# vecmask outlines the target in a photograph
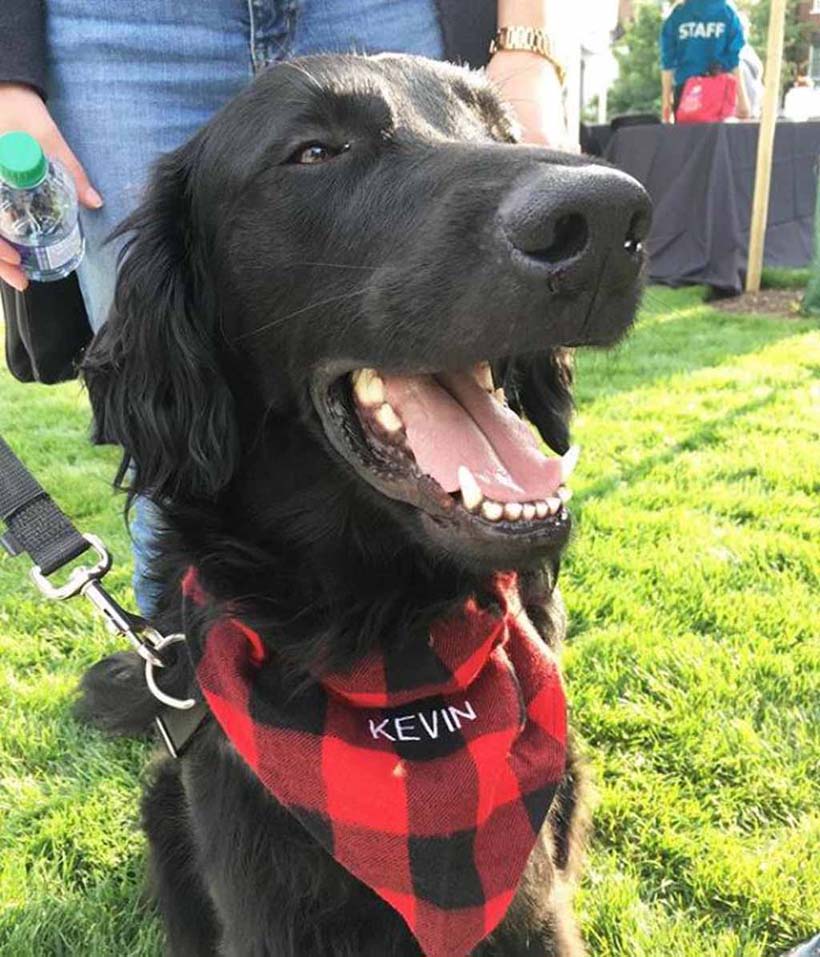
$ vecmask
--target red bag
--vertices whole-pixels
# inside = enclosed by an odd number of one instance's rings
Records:
[[[687,78],[675,117],[677,123],[701,123],[718,122],[735,115],[738,95],[737,78],[728,72],[712,76],[698,76]]]

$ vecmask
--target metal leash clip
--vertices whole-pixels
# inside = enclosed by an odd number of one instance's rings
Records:
[[[62,601],[80,594],[85,596],[103,616],[110,630],[128,639],[144,664],[146,685],[151,695],[161,704],[154,718],[159,733],[172,757],[178,758],[208,717],[207,704],[191,698],[177,698],[166,693],[157,685],[156,670],[167,666],[162,657],[164,650],[186,640],[183,634],[162,635],[141,616],[127,612],[110,596],[101,583],[112,564],[111,556],[102,541],[94,535],[80,533],[28,470],[0,434],[0,522],[7,530],[0,529],[0,545],[12,558],[25,553],[32,562],[31,576],[40,593],[49,599]],[[96,562],[90,565],[79,565],[67,573],[63,584],[57,585],[50,577],[86,552],[90,546],[96,554]]]
[[[31,569],[31,576],[36,586],[44,596],[53,600],[65,600],[80,594],[87,598],[103,616],[109,629],[114,633],[125,636],[145,663],[145,681],[152,695],[162,703],[171,708],[184,711],[193,708],[196,702],[193,698],[182,699],[171,696],[162,691],[157,685],[154,670],[165,667],[159,653],[171,645],[185,641],[184,634],[162,635],[142,617],[126,611],[102,586],[101,581],[111,567],[111,557],[103,542],[96,536],[89,534],[82,535],[94,550],[98,560],[93,566],[80,566],[72,570],[66,582],[60,586],[53,585],[43,573],[38,564]]]

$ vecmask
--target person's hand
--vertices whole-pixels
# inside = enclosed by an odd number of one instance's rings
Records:
[[[487,74],[494,82],[504,98],[513,109],[521,129],[523,142],[544,145],[552,148],[577,152],[579,147],[576,139],[570,136],[567,130],[562,88],[554,66],[539,54],[518,50],[500,50],[492,56],[486,69]]]
[[[79,202],[89,209],[96,209],[102,206],[103,200],[91,185],[85,171],[63,138],[41,97],[31,88],[22,84],[0,83],[0,135],[12,131],[20,131],[28,133],[38,141],[46,155],[57,159],[71,173],[76,186]],[[0,238],[0,278],[18,290],[22,291],[28,286],[28,279],[20,266],[20,255],[12,246]]]

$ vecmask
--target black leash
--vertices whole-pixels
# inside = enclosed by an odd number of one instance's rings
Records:
[[[164,667],[161,654],[166,648],[186,640],[183,634],[162,635],[143,618],[125,610],[110,596],[101,583],[112,564],[110,555],[102,541],[94,535],[80,533],[0,436],[0,517],[7,527],[0,539],[0,543],[12,558],[26,553],[32,561],[31,576],[39,591],[47,598],[62,601],[82,594],[102,613],[110,630],[127,638],[145,663],[145,679],[150,692],[163,705],[155,723],[162,739],[172,757],[178,757],[208,713],[205,704],[192,698],[180,699],[164,693],[156,684],[155,671]],[[64,583],[57,585],[49,577],[92,549],[96,558],[94,565],[81,565],[72,569]]]
[[[9,529],[0,539],[10,555],[16,556],[24,552],[29,555],[41,576],[47,576],[78,557],[91,547],[98,548],[98,545],[82,536],[17,458],[4,440],[0,436],[0,516]]]

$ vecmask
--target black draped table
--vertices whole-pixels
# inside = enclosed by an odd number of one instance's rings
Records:
[[[648,242],[651,281],[674,285],[701,283],[725,290],[741,291],[745,280],[758,134],[757,123],[725,123],[672,126],[651,125],[621,128],[612,134],[604,150],[605,158],[637,179],[646,187],[654,202],[654,222]],[[783,267],[807,266],[813,250],[813,222],[820,149],[820,122],[779,122],[776,131],[768,224],[765,246],[765,265]]]

